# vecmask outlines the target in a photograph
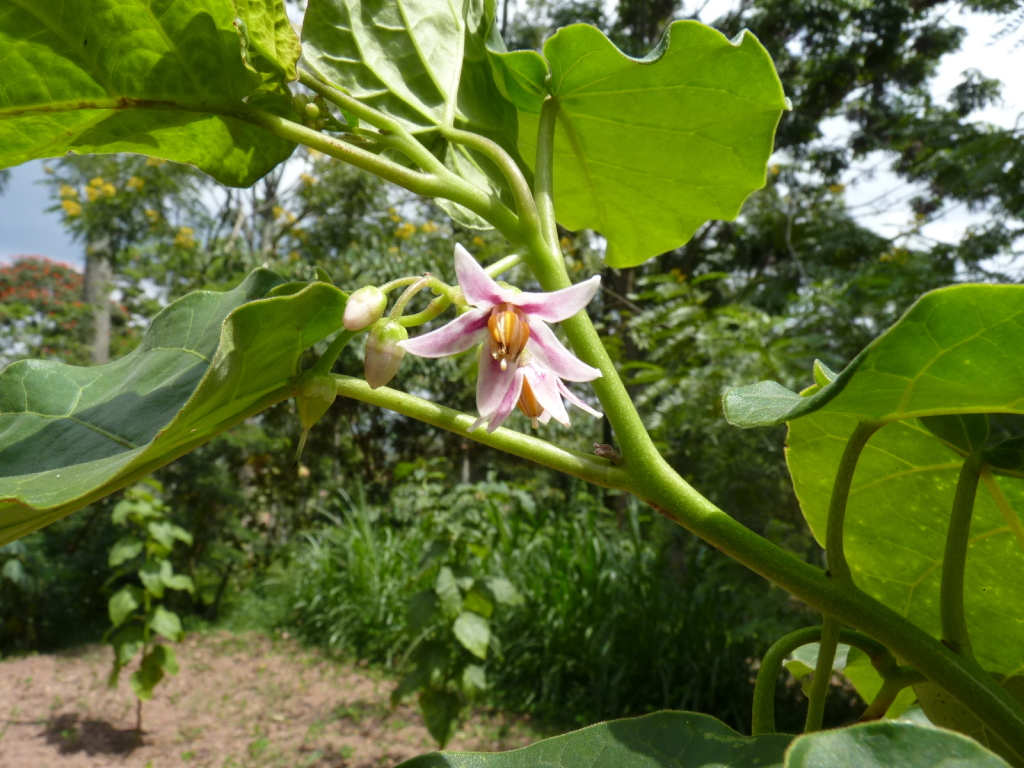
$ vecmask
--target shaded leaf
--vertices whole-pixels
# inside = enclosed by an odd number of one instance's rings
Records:
[[[127,665],[144,645],[144,629],[140,624],[135,623],[121,627],[115,632],[110,641],[115,653],[115,667],[121,667]],[[116,685],[116,677],[113,677],[111,685]]]
[[[141,581],[146,590],[158,599],[163,598],[165,585],[160,572],[161,570],[160,564],[152,561],[146,563],[139,569],[138,574]]]
[[[917,301],[896,324],[874,341],[825,387],[815,386],[799,395],[774,382],[764,382],[731,390],[725,395],[724,410],[730,423],[743,427],[768,426],[795,419],[822,409],[872,423],[952,413],[1024,413],[1024,396],[1020,382],[1024,380],[1024,357],[1018,351],[1024,348],[1024,285],[959,285],[930,292]]]
[[[461,708],[461,704],[457,696],[450,692],[430,688],[421,693],[419,699],[420,709],[427,729],[442,748],[447,743]]]
[[[197,292],[174,302],[155,317],[139,347],[125,357],[103,366],[80,368],[53,361],[21,361],[0,372],[0,544],[16,539],[128,484],[203,443],[250,415],[292,395],[291,387],[301,351],[341,327],[345,295],[332,286],[317,281],[296,295],[255,302],[282,280],[266,270],[257,270],[236,289],[225,293]]]
[[[845,551],[857,585],[937,638],[940,634],[939,593],[948,522],[963,456],[915,420],[886,424],[870,438],[858,462],[849,497],[844,534]],[[1024,582],[1024,477],[985,469],[982,474],[972,519],[965,576],[965,611],[975,656],[986,669],[1006,675],[1024,667],[1024,603],[1020,599],[1020,584]],[[819,543],[824,540],[831,487],[845,446],[856,421],[825,409],[790,423],[787,460],[802,511]]]
[[[679,712],[659,712],[641,717],[605,722],[576,731],[540,741],[527,747],[500,753],[438,753],[420,756],[402,764],[401,768],[587,768],[607,768],[614,766],[633,768],[723,768],[728,765],[746,768],[781,768],[785,749],[793,737],[786,735],[743,737],[716,719],[703,714]]]
[[[554,153],[554,191],[557,220],[570,230],[595,229],[608,239],[607,262],[612,267],[630,267],[684,244],[702,224],[711,219],[734,220],[749,193],[764,186],[776,125],[788,104],[768,53],[748,32],[731,41],[719,32],[692,20],[672,23],[659,46],[641,61],[624,55],[596,27],[580,24],[563,28],[545,42],[542,57],[534,52],[491,53],[498,82],[519,110],[519,148],[527,162],[534,163],[541,105],[549,92],[559,104]]]
[[[130,536],[121,539],[116,542],[111,549],[108,558],[108,565],[112,568],[116,567],[136,557],[143,551],[144,545],[142,541],[134,537]]]
[[[178,671],[178,666],[173,649],[162,645],[156,645],[143,657],[139,670],[133,673],[130,679],[131,687],[139,699],[145,701],[152,698],[154,687],[160,683],[166,674],[176,675]]]
[[[470,664],[465,667],[461,679],[461,686],[464,694],[469,698],[474,698],[483,693],[486,689],[486,674],[484,669],[481,665]]]
[[[442,566],[439,571],[435,581],[434,590],[437,595],[443,612],[450,617],[457,616],[462,609],[462,596],[452,569],[447,566]]]
[[[267,80],[245,64],[239,27],[250,29],[251,44],[263,60],[272,60],[282,73],[289,71],[287,44],[267,47],[267,16],[278,18],[285,12],[281,0],[186,0],[154,6],[142,0],[92,0],[81,2],[0,0],[0,60],[5,74],[0,96],[0,168],[16,165],[32,159],[60,156],[70,151],[81,153],[133,152],[196,165],[225,184],[249,186],[292,153],[294,145],[229,114],[248,108],[244,101],[286,114],[291,107],[283,76]]]

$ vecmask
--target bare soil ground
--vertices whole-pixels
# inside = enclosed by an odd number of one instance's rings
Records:
[[[338,663],[291,641],[252,634],[219,633],[190,635],[177,649],[181,673],[160,683],[153,700],[143,706],[143,736],[138,742],[135,730],[135,704],[126,669],[116,690],[106,687],[112,651],[105,646],[89,646],[53,655],[39,655],[0,661],[0,768],[233,768],[273,766],[288,768],[383,768],[436,748],[415,709],[409,703],[391,711],[388,699],[396,681],[357,665]],[[503,750],[522,746],[537,738],[526,722],[491,713],[477,713],[464,724],[447,748],[458,750]]]

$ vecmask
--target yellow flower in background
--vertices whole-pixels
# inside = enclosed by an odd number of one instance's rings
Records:
[[[126,183],[126,188],[131,191],[139,191],[145,186],[145,181],[141,178],[136,176],[132,176]]]
[[[160,218],[160,214],[155,210],[147,207],[144,211],[144,215],[149,219],[150,223],[154,225],[159,222]]]
[[[68,217],[71,218],[81,215],[82,211],[82,207],[80,203],[74,200],[66,199],[61,202],[61,206]]]
[[[416,226],[410,222],[405,222],[393,232],[394,236],[403,239],[409,239],[416,231]]]
[[[193,237],[194,233],[193,229],[189,227],[180,227],[178,230],[174,239],[174,245],[181,248],[191,249],[195,247],[196,244]]]
[[[300,174],[300,179],[303,183],[308,186],[312,186],[316,184],[317,179],[309,174],[305,173]]]
[[[146,165],[150,167],[161,167],[166,161],[160,158],[154,157],[147,157],[146,161]]]
[[[399,253],[399,248],[395,246],[390,246],[388,249],[388,253],[395,254]]]
[[[397,223],[402,221],[401,217],[397,213],[396,209],[393,207],[388,207],[388,213],[391,220]]]
[[[301,260],[301,256],[298,251],[292,250],[289,254],[289,260],[291,263],[295,263]]]
[[[431,221],[427,221],[422,225],[421,230],[426,234],[431,234],[435,233],[439,230],[439,226],[435,222]]]
[[[483,238],[479,236],[475,236],[472,242],[475,247],[479,248],[483,248],[486,244]]]
[[[566,254],[571,255],[575,254],[576,249],[573,241],[569,238],[564,236],[560,239],[559,243],[561,250]]]
[[[61,184],[59,191],[59,196],[64,199],[78,200],[79,195],[78,191],[73,187],[67,184]]]

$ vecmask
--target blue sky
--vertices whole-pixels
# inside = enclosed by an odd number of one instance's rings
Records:
[[[48,187],[38,182],[45,177],[42,161],[36,161],[11,169],[12,175],[5,192],[0,197],[0,261],[9,261],[13,257],[23,255],[41,255],[75,264],[82,264],[82,246],[71,241],[61,223],[61,218],[57,212],[45,213],[45,209],[55,204],[50,200]]]

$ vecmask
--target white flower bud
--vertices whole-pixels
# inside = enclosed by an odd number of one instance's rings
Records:
[[[387,297],[377,286],[366,286],[357,290],[349,296],[344,312],[343,319],[344,327],[350,331],[359,331],[378,321],[382,316],[387,304]]]

